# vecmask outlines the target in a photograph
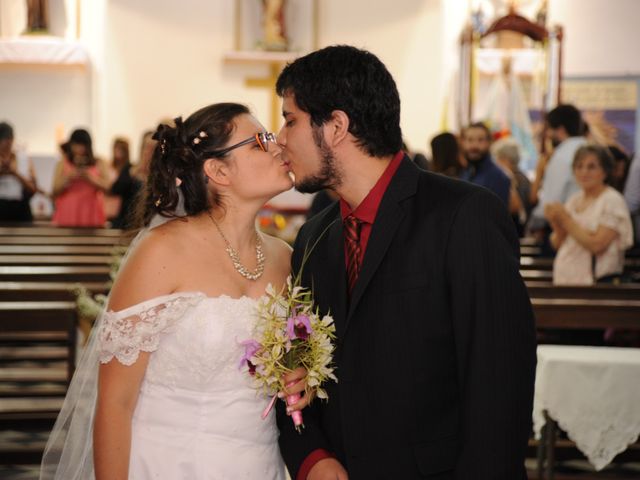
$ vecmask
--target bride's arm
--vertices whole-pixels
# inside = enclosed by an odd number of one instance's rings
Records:
[[[93,440],[94,448],[94,461],[96,480],[127,480],[129,466],[131,439],[131,421],[138,397],[138,393],[148,364],[150,353],[141,351],[126,365],[121,362],[122,358],[115,355],[106,363],[100,365]],[[150,232],[131,255],[122,268],[112,289],[108,310],[118,312],[147,300],[171,293],[175,288],[175,276],[166,273],[175,270],[170,253],[172,246],[165,235]],[[125,318],[132,323],[136,321],[133,315]],[[135,333],[135,327],[128,330]]]
[[[96,480],[108,479],[113,480],[127,480],[129,467],[131,436],[131,419],[137,400],[139,389],[148,363],[149,353],[141,352],[137,361],[131,366],[122,365],[115,357],[108,363],[100,366],[97,403],[94,427],[94,463]]]

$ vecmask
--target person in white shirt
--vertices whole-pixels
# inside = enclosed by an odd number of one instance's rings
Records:
[[[580,190],[572,195],[564,205],[558,202],[548,203],[545,207],[545,215],[553,230],[550,238],[552,246],[559,251],[554,259],[553,280],[554,284],[588,285],[598,282],[608,282],[615,283],[623,273],[625,252],[633,243],[632,226],[629,211],[622,195],[606,183],[613,169],[613,160],[605,147],[589,144],[578,149],[573,162],[573,170]]]

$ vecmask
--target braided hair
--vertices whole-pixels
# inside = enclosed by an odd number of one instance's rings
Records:
[[[159,213],[168,217],[176,216],[175,211],[179,201],[178,188],[182,191],[184,199],[184,209],[187,216],[194,215],[207,210],[213,205],[221,205],[220,195],[211,195],[207,186],[207,179],[203,167],[205,160],[212,158],[224,158],[211,152],[223,148],[227,143],[235,127],[234,119],[240,115],[251,113],[246,106],[234,103],[218,103],[200,109],[183,121],[181,117],[174,119],[175,126],[160,124],[152,137],[157,143],[150,163],[149,174],[142,198],[139,202],[137,216],[139,225],[147,226],[155,214]]]

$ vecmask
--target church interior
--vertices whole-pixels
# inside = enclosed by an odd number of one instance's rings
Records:
[[[153,137],[159,124],[175,125],[175,119],[217,102],[245,103],[268,132],[278,133],[283,125],[282,100],[275,91],[277,77],[288,62],[329,45],[352,45],[377,54],[394,77],[400,96],[403,149],[420,169],[487,187],[502,199],[513,220],[520,242],[520,269],[535,315],[538,349],[534,404],[526,467],[530,479],[628,480],[640,478],[640,161],[640,56],[633,53],[640,40],[638,0],[403,0],[372,2],[365,0],[181,0],[0,0],[0,479],[27,480],[39,479],[40,459],[84,347],[137,227],[132,215],[149,174],[150,158],[161,147]],[[579,152],[596,160],[607,176],[597,188],[608,193],[606,240],[598,251],[583,249],[579,239],[556,244],[563,220],[572,211],[579,217],[591,207],[578,173]],[[257,214],[259,229],[292,245],[302,224],[337,199],[326,191],[311,195],[291,189],[272,198]],[[84,185],[91,199],[64,203],[64,174],[73,165],[95,170],[96,180]],[[494,188],[497,176],[506,181],[504,193]],[[85,154],[75,154],[74,145],[85,146]]]

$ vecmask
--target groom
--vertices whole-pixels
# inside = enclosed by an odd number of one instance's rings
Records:
[[[337,329],[335,360],[338,383],[328,385],[329,402],[316,401],[303,411],[306,429],[298,435],[279,401],[280,449],[294,480],[341,479],[525,479],[524,453],[530,431],[535,361],[534,321],[527,292],[519,274],[518,238],[502,201],[483,188],[419,170],[401,150],[400,99],[394,80],[379,59],[371,53],[348,46],[332,46],[312,53],[286,66],[275,86],[283,101],[284,125],[278,136],[284,160],[295,175],[297,189],[306,193],[328,188],[340,195],[340,200],[304,224],[296,240],[292,263],[294,272],[299,270],[305,248],[320,239],[303,270],[303,285],[311,287],[321,311],[333,314]]]

